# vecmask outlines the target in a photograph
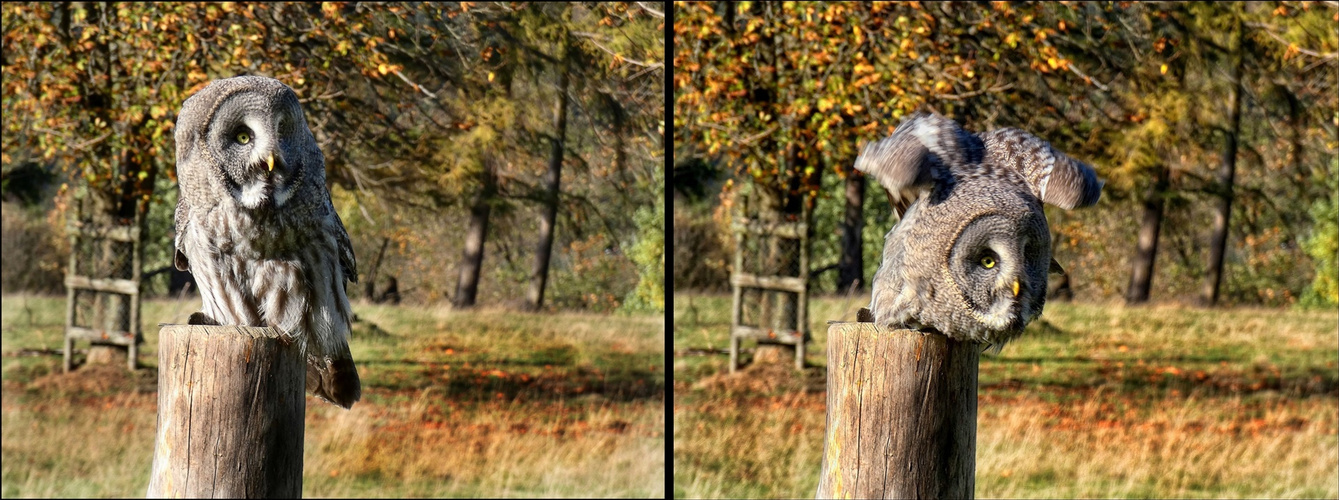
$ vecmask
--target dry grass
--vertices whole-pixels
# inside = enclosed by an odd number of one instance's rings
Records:
[[[663,322],[660,318],[566,314],[530,315],[499,310],[461,311],[354,305],[363,321],[355,325],[353,349],[364,384],[364,399],[348,412],[308,397],[303,496],[664,496]],[[69,375],[59,374],[59,357],[5,357],[3,374],[3,496],[141,496],[147,486],[156,420],[156,327],[146,327],[146,368],[131,376],[118,367],[88,365]],[[6,297],[4,301],[4,351],[60,346],[61,298]],[[199,303],[148,302],[144,307],[147,326],[193,310]]]
[[[1025,395],[982,399],[978,440],[977,487],[982,496],[1010,498],[1032,497],[1295,498],[1333,497],[1339,493],[1336,477],[1339,468],[1335,398],[1313,397],[1294,399],[1282,397],[1183,397],[1173,394],[1153,401],[1131,401],[1121,395],[1096,392],[1084,400],[1056,403]],[[1123,412],[1114,408],[1120,405],[1131,407]]]
[[[1335,313],[1262,309],[1206,310],[1177,307],[1127,308],[1115,305],[1051,304],[1026,335],[997,357],[983,356],[980,380],[976,495],[983,498],[1130,497],[1339,497],[1339,317]],[[822,383],[827,319],[837,319],[860,305],[840,299],[821,299],[811,302],[815,339],[808,372],[802,378],[790,370],[762,370],[724,377],[725,355],[675,357],[675,497],[809,497],[815,492],[821,462],[825,404]],[[727,338],[729,297],[680,296],[675,299],[675,350],[724,347]]]

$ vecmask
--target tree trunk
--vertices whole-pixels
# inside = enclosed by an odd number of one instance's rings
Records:
[[[485,157],[483,164],[483,170],[481,176],[481,187],[474,197],[470,211],[469,226],[465,237],[464,252],[464,259],[461,265],[454,305],[458,307],[471,307],[475,305],[485,248],[485,244],[493,200],[496,189],[496,171],[491,157]]]
[[[851,169],[845,180],[845,215],[843,223],[841,240],[842,250],[838,265],[838,275],[837,290],[840,293],[863,291],[865,283],[863,276],[863,230],[864,224],[863,207],[866,188],[866,178],[864,174]]]
[[[376,299],[375,286],[379,272],[379,268],[389,241],[389,237],[383,237],[383,241],[367,275],[363,276],[364,284],[364,296],[367,301],[372,302],[380,302]]]
[[[817,498],[973,498],[974,488],[979,343],[955,341],[943,335],[887,328],[870,323],[833,323],[828,332],[827,421]]]
[[[1239,23],[1235,33],[1236,42],[1232,49],[1232,66],[1230,80],[1231,90],[1229,114],[1229,122],[1222,161],[1222,167],[1218,173],[1219,202],[1214,215],[1208,270],[1202,293],[1203,302],[1209,306],[1217,305],[1223,273],[1223,264],[1228,240],[1236,160],[1240,127],[1240,114],[1242,87],[1242,50],[1240,46],[1242,42],[1241,27]]]
[[[101,239],[90,242],[81,238],[81,245],[91,245],[93,262],[88,263],[90,277],[96,279],[132,279],[132,248],[130,244],[110,239]],[[129,296],[116,293],[87,291],[93,296],[89,327],[110,331],[135,331],[135,325],[131,325],[131,303]],[[122,225],[118,207],[122,206],[113,190],[89,189],[91,202],[90,221],[95,227],[109,229]],[[118,364],[125,363],[129,354],[129,346],[93,341],[85,362],[89,364]]]
[[[774,222],[793,222],[803,213],[803,195],[799,194],[802,179],[797,148],[792,145],[787,147],[782,162],[786,185],[783,190],[765,188],[757,190],[762,195],[759,205],[760,220]],[[778,331],[803,330],[805,326],[798,323],[800,303],[798,294],[793,292],[769,290],[763,292],[760,307],[760,326]],[[773,276],[798,276],[799,262],[799,240],[769,236],[764,240],[761,274]],[[755,352],[753,363],[791,362],[796,360],[796,346],[765,340],[759,340]]]
[[[158,411],[154,456],[147,496],[153,498],[208,497],[218,498],[300,497],[302,489],[306,362],[300,343],[274,329],[232,326],[167,325],[160,331]]]
[[[1159,237],[1160,225],[1163,218],[1166,200],[1165,196],[1169,183],[1169,169],[1165,166],[1158,166],[1155,180],[1149,187],[1143,202],[1143,215],[1138,237],[1136,254],[1133,260],[1130,281],[1126,295],[1126,303],[1132,305],[1147,302],[1149,298]]]
[[[113,148],[111,141],[102,141],[94,146],[89,160],[104,168],[111,179],[87,183],[92,207],[91,220],[98,228],[138,224],[141,234],[146,234],[146,218],[136,216],[146,212],[158,171],[152,162],[142,163],[144,157],[131,153],[151,149],[140,134],[135,133],[149,119],[147,114],[137,123],[126,123],[114,120],[112,110],[120,105],[112,97],[118,94],[113,84],[118,81],[116,55],[107,41],[99,41],[85,59],[71,52],[71,64],[87,64],[89,74],[93,76],[80,82],[77,89],[81,105],[92,115],[103,122],[111,133],[130,138],[132,142],[127,147]],[[138,300],[126,295],[95,292],[91,327],[109,330],[138,331],[137,318]],[[132,279],[138,270],[132,267],[141,261],[133,254],[133,245],[103,240],[102,244],[93,249],[95,262],[91,263],[96,278]],[[88,2],[83,5],[88,26],[112,26],[118,13],[110,2]],[[97,363],[104,361],[119,362],[131,354],[127,346],[94,342],[90,350],[88,362]],[[64,3],[59,11],[59,35],[71,42],[75,33],[70,33],[70,3]]]
[[[527,294],[528,307],[532,310],[541,310],[543,303],[543,299],[549,267],[560,191],[560,177],[564,148],[566,125],[567,95],[569,75],[565,64],[565,47],[560,50],[564,63],[558,72],[559,82],[554,114],[555,128],[548,170],[544,179],[545,189],[545,197],[543,211],[539,229],[539,237],[530,287]]]

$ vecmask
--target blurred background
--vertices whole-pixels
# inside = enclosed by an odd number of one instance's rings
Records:
[[[1339,426],[1334,408],[1339,402],[1339,266],[1339,4],[1332,2],[1166,3],[1111,2],[933,3],[684,2],[675,4],[673,230],[676,495],[719,497],[796,497],[814,494],[822,451],[826,320],[853,320],[855,310],[868,304],[868,283],[879,263],[884,237],[897,221],[881,188],[851,168],[862,146],[890,134],[904,116],[919,110],[939,112],[978,132],[1011,126],[1027,130],[1093,167],[1107,184],[1097,206],[1070,212],[1047,206],[1055,258],[1069,273],[1051,284],[1046,312],[1017,343],[982,361],[976,494],[987,497],[1158,496],[1333,496],[1339,493]],[[801,372],[775,361],[779,338],[743,345],[744,371],[726,376],[733,312],[736,306],[747,324],[809,331],[807,368]],[[805,293],[764,291],[746,286],[732,299],[732,272],[737,283],[764,285],[759,273],[802,286]],[[806,237],[758,239],[740,221],[800,228]]]
[[[173,213],[176,203],[174,118],[184,100],[214,79],[250,74],[273,77],[294,88],[325,157],[332,200],[353,241],[360,277],[348,290],[357,316],[352,349],[364,383],[364,400],[348,413],[313,400],[309,407],[306,495],[616,495],[658,496],[663,489],[663,355],[665,62],[664,7],[657,3],[409,3],[161,4],[65,2],[3,5],[3,203],[4,475],[4,496],[136,496],[147,485],[154,424],[157,322],[180,323],[200,306],[189,274],[172,269]],[[124,345],[74,343],[74,372],[62,374],[62,340],[77,327],[142,338],[137,371],[124,370]]]

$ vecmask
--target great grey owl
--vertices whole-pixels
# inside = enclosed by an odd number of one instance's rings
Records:
[[[904,120],[890,136],[865,146],[854,167],[874,177],[887,191],[901,219],[887,235],[882,262],[872,282],[871,311],[875,322],[885,325],[942,333],[952,338],[985,343],[996,353],[1043,311],[1048,270],[1060,269],[1051,259],[1050,235],[1041,202],[1069,209],[1097,203],[1103,185],[1092,168],[1055,150],[1046,142],[1022,130],[1007,128],[978,135],[968,132],[953,121],[937,114],[919,113]]]
[[[346,293],[346,280],[357,281],[356,264],[347,232],[334,209],[325,182],[325,163],[293,89],[277,80],[253,75],[216,80],[183,102],[175,127],[176,157],[180,193],[175,215],[175,268],[192,272],[203,300],[203,323],[278,327],[304,343],[308,366],[305,386],[313,394],[348,409],[361,397],[360,381],[348,346],[351,312]]]

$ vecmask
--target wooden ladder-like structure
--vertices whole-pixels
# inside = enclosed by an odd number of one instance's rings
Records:
[[[71,242],[71,252],[65,282],[67,290],[67,303],[64,345],[64,370],[67,374],[72,368],[73,343],[78,339],[97,343],[127,346],[127,365],[130,370],[136,370],[139,343],[143,342],[140,320],[141,312],[142,252],[141,223],[139,213],[132,224],[101,227],[80,219],[81,210],[76,210],[76,218],[66,226]],[[109,314],[114,302],[108,299],[118,295],[128,302],[128,328],[103,328],[92,323],[92,319]],[[108,252],[113,252],[118,260],[129,252],[130,264],[129,269],[103,269],[99,262],[106,262],[109,257]],[[80,292],[94,294],[93,307],[81,311],[78,302]],[[91,260],[81,272],[79,259],[82,255]],[[97,307],[103,307],[102,315],[96,314]]]
[[[807,205],[797,221],[766,222],[746,217],[735,217],[731,225],[736,245],[732,272],[730,280],[733,294],[730,347],[730,373],[738,371],[740,346],[743,340],[751,339],[766,343],[794,345],[796,369],[803,369],[806,343],[811,337],[808,324],[809,230],[808,222],[810,212]],[[752,271],[760,266],[745,260],[745,253],[755,253],[753,259],[768,259],[768,248],[775,249],[779,240],[795,240],[798,248],[797,265],[793,274],[782,271],[772,271],[779,274],[766,274]],[[769,309],[762,305],[773,298],[780,299],[782,293],[796,294],[794,321],[781,311],[784,300],[776,300],[769,316],[763,312]],[[746,323],[746,308],[751,312],[752,324]],[[755,296],[758,300],[746,300],[745,292]],[[747,214],[747,202],[743,211]]]

